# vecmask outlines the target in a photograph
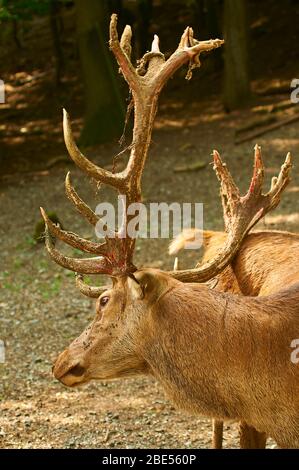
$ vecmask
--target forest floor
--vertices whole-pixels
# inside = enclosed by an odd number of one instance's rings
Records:
[[[94,207],[98,201],[110,199],[112,195],[103,188],[98,195],[86,177],[70,164],[56,166],[44,175],[16,175],[14,180],[3,180],[0,193],[1,209],[1,332],[0,337],[6,343],[6,363],[0,365],[0,447],[162,447],[205,448],[211,445],[211,424],[209,420],[185,415],[175,410],[164,395],[160,385],[151,379],[142,378],[111,383],[91,383],[83,388],[68,390],[55,381],[51,373],[51,365],[54,358],[91,320],[93,313],[93,301],[82,297],[75,289],[73,274],[63,270],[48,259],[43,244],[34,244],[33,237],[34,228],[39,219],[38,207],[42,205],[48,210],[55,210],[67,228],[89,237],[93,233],[76,214],[64,195],[63,182],[67,170],[71,170],[75,186],[81,195]],[[235,122],[248,119],[248,113],[242,112],[227,116],[221,112],[217,100],[206,105],[184,111],[188,124],[171,112],[171,119],[163,109],[158,120],[144,177],[144,198],[151,201],[182,202],[196,201],[204,203],[204,226],[209,229],[222,229],[222,219],[217,182],[210,163],[211,148],[217,147],[225,159],[239,186],[244,190],[248,184],[252,167],[253,141],[236,147],[233,143]],[[292,151],[295,157],[292,183],[288,188],[278,209],[267,217],[260,227],[299,231],[299,209],[298,205],[299,177],[297,160],[299,139],[299,124],[292,124],[258,139],[264,151],[267,185],[272,176],[277,174],[287,151]],[[170,268],[173,262],[166,253],[168,240],[139,240],[135,259],[139,266],[143,265]],[[173,168],[188,162],[193,163],[199,159],[207,164],[201,171],[175,174]],[[224,447],[237,447],[237,425],[231,423],[225,427]],[[93,156],[96,162],[110,164],[113,145],[100,147],[100,157]],[[193,266],[198,255],[192,251],[182,255],[182,266]]]
[[[28,72],[9,72],[5,78],[9,95],[9,105],[1,111],[0,142],[1,146],[0,211],[1,268],[0,277],[0,338],[6,345],[6,362],[0,365],[0,448],[158,448],[206,448],[211,446],[211,420],[186,415],[174,409],[158,383],[151,379],[144,378],[105,383],[91,383],[79,389],[66,389],[52,377],[51,368],[54,359],[83,329],[92,320],[94,302],[81,296],[74,286],[74,275],[65,271],[49,260],[42,243],[35,244],[33,237],[35,227],[40,219],[39,206],[57,213],[65,228],[89,237],[93,232],[77,215],[64,194],[64,178],[67,171],[71,171],[74,185],[81,196],[94,208],[102,200],[112,200],[111,192],[102,187],[99,191],[66,157],[61,135],[60,108],[63,100],[55,100],[47,72],[40,73],[38,67]],[[218,184],[211,165],[211,151],[216,147],[224,158],[242,191],[248,187],[252,170],[254,140],[235,146],[235,129],[256,118],[257,114],[252,108],[227,114],[223,110],[218,94],[211,89],[199,102],[193,99],[194,89],[182,81],[180,87],[162,99],[153,136],[153,142],[143,178],[143,197],[146,202],[204,202],[204,229],[221,230],[223,224]],[[279,207],[259,224],[259,228],[299,231],[299,174],[297,161],[299,153],[299,122],[267,134],[256,141],[262,146],[266,170],[266,187],[277,174],[288,150],[295,156],[292,180]],[[135,260],[137,265],[170,268],[174,262],[167,254],[168,240],[138,240]],[[108,167],[119,150],[118,145],[114,143],[85,150],[89,157],[97,163]],[[64,83],[65,101],[77,111],[78,85],[69,75]],[[238,432],[236,423],[227,423],[224,434],[224,448],[238,447]],[[200,256],[189,250],[180,257],[181,266],[192,267]],[[257,97],[255,105],[264,105],[279,102],[290,97],[277,95],[270,97]],[[201,171],[175,172],[176,166],[203,163]],[[78,132],[83,122],[75,115],[75,127]],[[74,255],[76,250],[64,249],[67,254]],[[262,81],[253,84],[256,89],[263,85]],[[73,91],[68,96],[67,87]],[[284,118],[290,111],[283,111]]]

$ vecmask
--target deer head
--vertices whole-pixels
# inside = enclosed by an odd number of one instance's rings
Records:
[[[122,172],[113,173],[96,166],[81,153],[74,141],[68,114],[64,112],[64,135],[67,148],[72,159],[84,172],[99,182],[113,187],[121,194],[126,196],[125,215],[118,231],[108,233],[104,243],[97,243],[83,239],[71,232],[64,231],[50,220],[42,208],[41,212],[45,222],[46,248],[56,263],[77,273],[77,285],[83,294],[97,299],[95,320],[58,358],[54,367],[54,375],[66,385],[72,386],[84,383],[92,379],[111,379],[151,372],[151,368],[144,356],[144,344],[147,338],[153,340],[152,333],[163,314],[159,309],[165,299],[171,297],[171,292],[186,283],[200,283],[208,281],[230,264],[248,231],[270,210],[278,205],[281,193],[289,181],[291,162],[288,155],[279,175],[272,183],[270,191],[266,194],[262,194],[264,172],[260,148],[256,145],[253,177],[248,191],[245,196],[241,196],[218,152],[213,152],[214,168],[221,183],[223,199],[230,214],[230,222],[227,226],[227,237],[223,246],[207,263],[188,270],[161,271],[137,269],[133,262],[135,239],[124,236],[130,217],[126,215],[128,205],[141,201],[141,178],[151,138],[158,97],[167,80],[184,64],[189,63],[188,79],[194,67],[199,66],[199,54],[222,46],[222,40],[198,41],[194,39],[192,27],[186,28],[176,51],[166,60],[159,48],[159,38],[155,35],[150,52],[145,54],[135,69],[131,63],[130,56],[131,29],[127,25],[119,42],[117,32],[117,16],[112,14],[110,26],[110,47],[118,62],[121,71],[131,90],[134,107],[134,127],[130,155],[127,166]],[[66,180],[66,193],[77,209],[94,227],[100,218],[82,200],[73,187],[68,173]],[[91,258],[68,258],[55,248],[55,238],[83,251],[97,255]],[[113,287],[94,288],[84,283],[83,274],[106,274],[112,278]],[[189,298],[184,298],[187,311]],[[200,286],[196,286],[197,296],[200,291]]]
[[[139,374],[150,373],[150,368],[143,356],[143,340],[152,328],[152,315],[161,298],[180,282],[170,278],[167,274],[154,270],[140,270],[135,273],[134,280],[129,276],[118,277],[114,279],[112,288],[104,292],[96,301],[96,316],[91,324],[57,359],[54,369],[54,375],[66,385],[71,386],[87,382],[92,379],[102,379],[106,380],[133,376]]]

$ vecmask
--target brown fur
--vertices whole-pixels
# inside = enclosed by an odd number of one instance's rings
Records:
[[[67,385],[72,386],[94,379],[113,379],[144,373],[151,373],[159,380],[170,397],[178,407],[192,413],[224,419],[242,420],[274,438],[281,447],[299,447],[299,366],[290,362],[291,342],[299,334],[299,284],[271,296],[255,298],[214,291],[203,285],[195,284],[184,284],[159,271],[146,269],[135,274],[141,285],[128,278],[118,279],[111,291],[102,295],[111,297],[108,304],[99,310],[91,326],[58,358],[54,368],[54,375]]]
[[[246,422],[242,421],[239,426],[240,447],[244,449],[265,449],[266,445],[267,437],[266,433],[258,432],[253,426],[249,426]]]
[[[239,286],[243,294],[252,296],[265,295],[276,292],[299,281],[299,264],[295,262],[299,256],[299,235],[287,232],[279,231],[260,231],[249,234],[245,239],[234,261],[231,266],[233,272],[230,271],[224,272],[219,276],[224,289],[230,289],[231,279],[232,273],[236,278]],[[223,232],[210,232],[206,233],[204,248],[203,262],[213,258],[218,249],[222,246],[227,235]]]
[[[299,268],[294,261],[299,255],[299,236],[288,232],[270,231],[251,233],[244,241],[239,252],[232,265],[218,276],[218,281],[215,287],[220,290],[236,292],[236,283],[243,295],[262,295],[274,293],[285,287],[299,281]],[[265,448],[266,438],[263,433],[259,433],[243,421],[240,425],[240,448]],[[225,241],[227,235],[223,232],[215,232],[207,231],[203,233],[204,249],[203,262],[213,258],[217,251]],[[191,230],[181,234],[172,244],[172,249],[174,253],[184,247],[184,239],[189,242],[194,236]],[[222,435],[221,426],[214,427],[213,441],[217,443],[216,448],[219,448]]]

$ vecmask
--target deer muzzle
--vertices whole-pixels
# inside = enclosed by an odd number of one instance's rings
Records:
[[[86,375],[86,368],[82,360],[72,357],[70,353],[69,349],[67,349],[59,355],[54,364],[52,369],[54,377],[65,385],[69,387],[73,387],[83,383],[87,380]]]

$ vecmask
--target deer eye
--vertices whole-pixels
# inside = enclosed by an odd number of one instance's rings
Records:
[[[101,297],[99,302],[101,307],[103,307],[108,303],[109,299],[109,297],[107,296],[103,296],[105,297]]]

